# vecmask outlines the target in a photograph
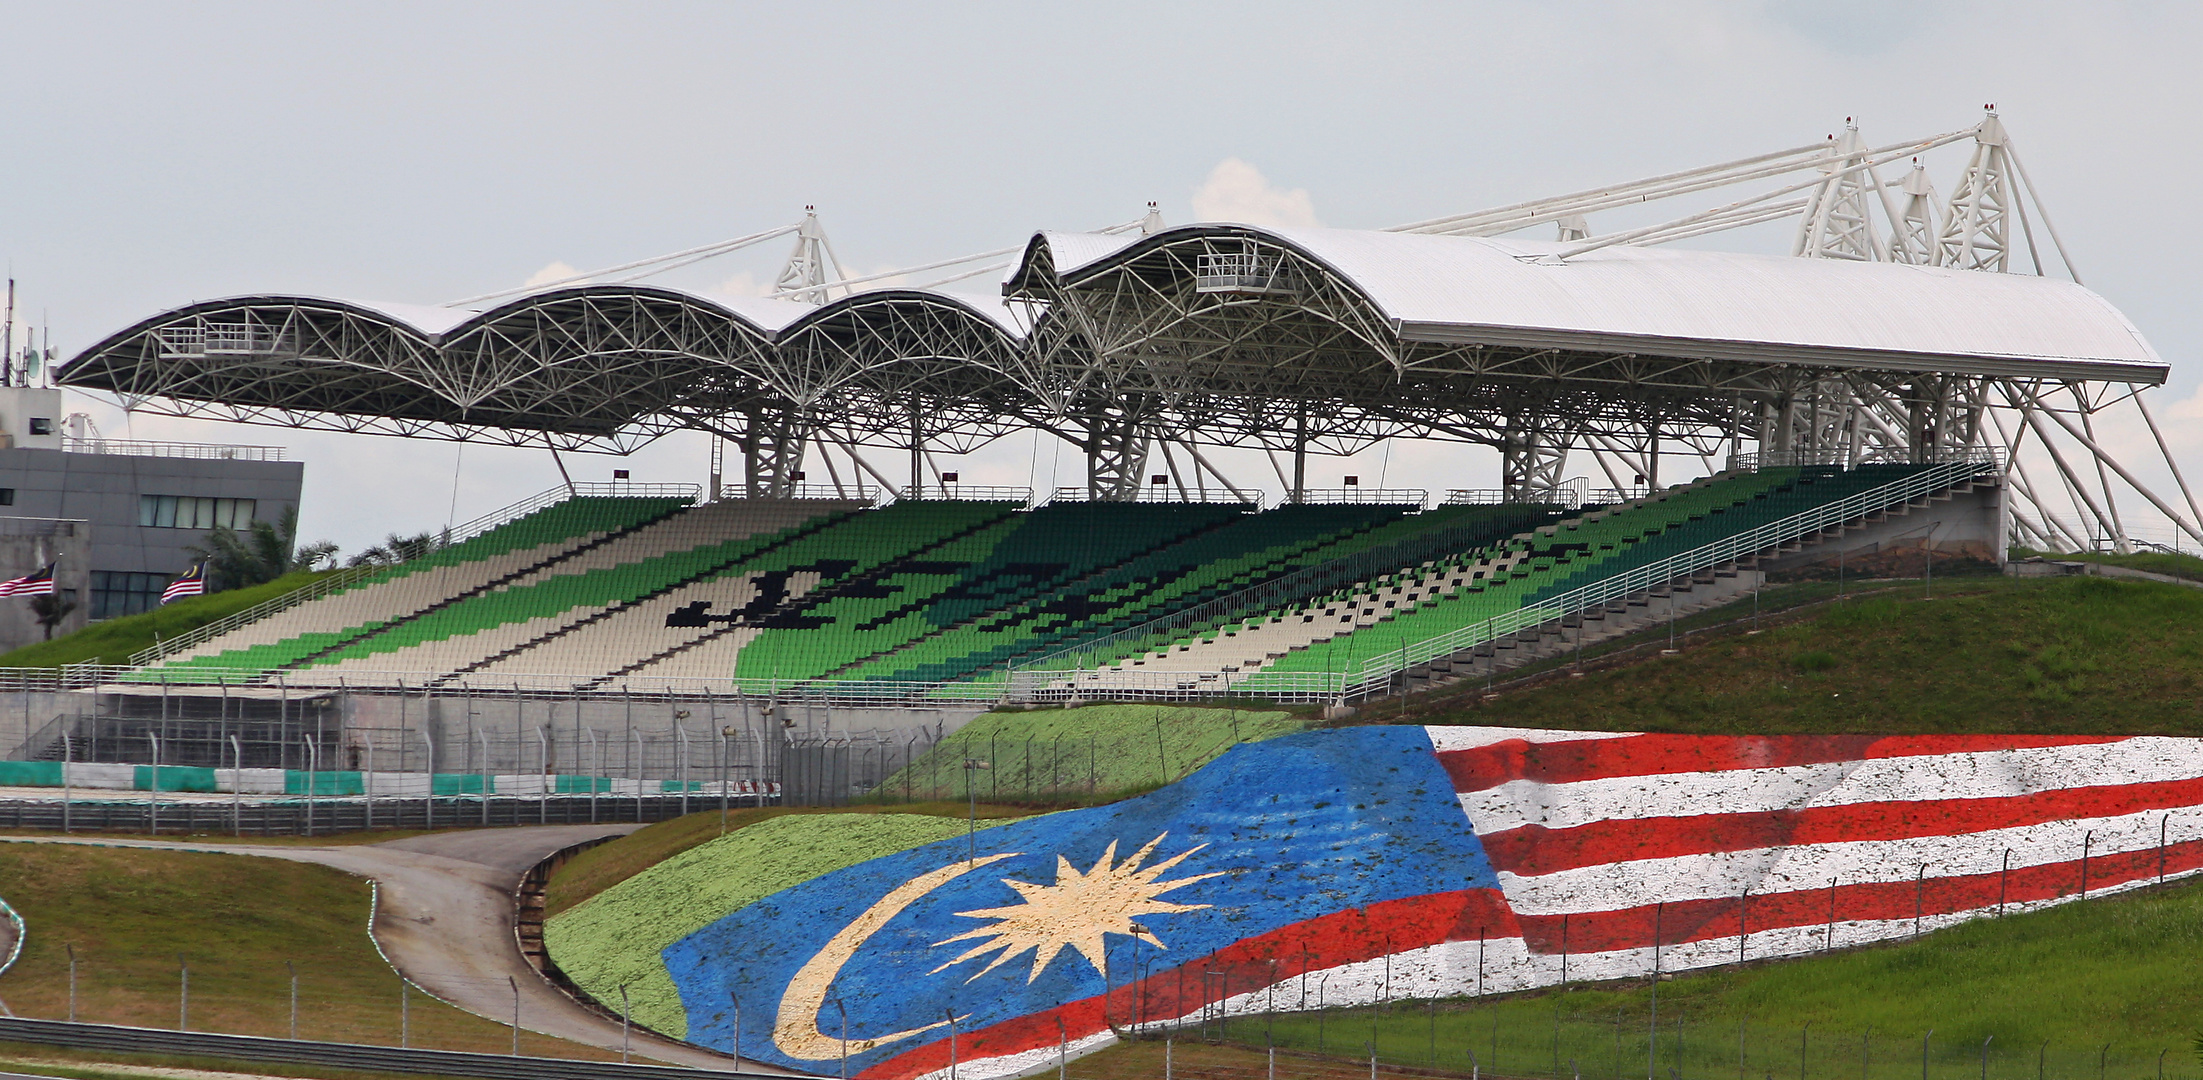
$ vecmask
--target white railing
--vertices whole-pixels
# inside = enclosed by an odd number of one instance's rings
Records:
[[[213,444],[65,437],[61,440],[63,452],[90,454],[211,460],[231,460],[277,462],[285,460],[285,447],[274,446]]]
[[[133,654],[130,659],[132,665],[145,665],[179,653],[211,639],[268,616],[345,589],[366,577],[393,569],[387,565],[366,565],[334,571],[308,584]],[[439,547],[461,542],[541,509],[580,496],[668,497],[695,500],[701,490],[694,484],[636,484],[615,482],[607,484],[594,483],[557,486],[463,524],[439,539]]]
[[[154,333],[165,357],[193,357],[219,353],[232,354],[272,354],[285,351],[281,328],[246,322],[228,323],[207,322],[199,324],[163,327]]]
[[[1047,502],[1113,501],[1147,503],[1241,504],[1261,509],[1266,495],[1258,490],[1236,492],[1223,488],[1189,487],[1182,493],[1174,486],[1149,486],[1139,488],[1132,497],[1124,499],[1095,498],[1087,487],[1058,487],[1051,494]]]
[[[959,681],[657,677],[608,679],[601,675],[527,673],[519,674],[473,675],[420,671],[399,671],[190,667],[157,669],[85,663],[53,668],[0,668],[0,692],[139,687],[162,687],[207,693],[251,687],[298,692],[395,691],[571,699],[577,695],[616,698],[624,696],[739,697],[842,707],[881,704],[945,704],[990,706],[1002,702],[1007,685],[1005,680]]]
[[[2002,459],[1992,450],[1975,450],[1964,460],[1941,464],[1892,482],[1565,592],[1519,609],[1362,659],[1350,671],[1304,672],[1254,670],[1209,672],[1132,671],[1121,668],[1054,670],[1021,669],[1012,673],[1011,700],[1030,701],[1113,693],[1206,695],[1243,694],[1300,701],[1324,697],[1351,699],[1378,691],[1401,671],[1671,583],[1685,577],[1746,558],[1823,529],[1942,490],[1979,474],[1996,472]]]
[[[837,500],[859,502],[871,505],[878,505],[894,496],[894,489],[860,484],[820,484],[798,483],[790,486],[777,495],[759,495],[754,497],[761,501],[769,499],[800,500]],[[751,498],[744,483],[722,483],[716,498],[721,501],[739,501]]]
[[[200,626],[174,638],[157,640],[154,645],[131,655],[131,665],[144,665],[187,650],[199,644],[272,614],[337,592],[372,574],[387,570],[387,566],[376,565],[345,568],[333,571],[305,585],[223,618]]]
[[[1971,460],[1950,461],[1888,483],[1624,572],[1489,619],[1364,659],[1350,680],[1342,673],[1342,693],[1351,695],[1408,668],[1668,584],[1688,576],[1749,557],[1810,534],[1930,494],[1997,467],[1994,451],[1974,451]]]
[[[1730,471],[1753,471],[1761,468],[1830,465],[1848,468],[1863,464],[1940,464],[1975,460],[1994,449],[1965,446],[1917,449],[1899,446],[1867,446],[1855,449],[1847,447],[1814,448],[1791,450],[1767,450],[1730,455],[1729,466]]]
[[[976,485],[951,483],[947,484],[921,485],[914,489],[905,489],[896,501],[921,500],[944,500],[1012,502],[1028,505],[1032,502],[1033,489],[1029,487]]]
[[[1393,489],[1350,487],[1336,488],[1304,489],[1298,501],[1303,504],[1356,504],[1411,505],[1421,508],[1427,505],[1430,493],[1427,489]]]

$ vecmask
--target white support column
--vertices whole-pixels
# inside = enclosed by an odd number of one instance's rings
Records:
[[[2011,174],[2005,131],[1992,107],[1975,132],[1975,149],[1945,208],[1937,240],[1937,265],[1966,269],[2005,272],[2009,258],[2009,219],[2012,199]]]
[[[1821,168],[1829,178],[1808,195],[1792,254],[1808,258],[1825,258],[1876,262],[1884,249],[1875,230],[1867,195],[1872,179],[1868,174],[1866,147],[1849,118],[1842,138],[1832,141]]]

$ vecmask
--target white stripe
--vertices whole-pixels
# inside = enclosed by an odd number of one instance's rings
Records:
[[[1628,738],[1643,734],[1639,732],[1613,732],[1469,726],[1430,726],[1423,729],[1437,752],[1466,750],[1508,741],[1523,741],[1531,743],[1553,743]]]
[[[1861,760],[1770,768],[1615,777],[1554,784],[1523,779],[1459,796],[1462,806],[1480,835],[1533,824],[1568,829],[1607,820],[1681,817],[1880,802],[1906,802],[2007,797],[2096,786],[2188,780],[2203,777],[2203,740],[2151,737],[2113,743]]]
[[[2078,861],[2088,832],[2090,857],[2156,849],[2162,812],[2150,811],[2114,817],[2079,819],[1949,836],[1811,844],[1599,864],[1534,876],[1505,872],[1499,875],[1503,894],[1519,913],[1537,915],[1617,910],[1651,903],[1736,897],[1749,885],[1754,895],[1825,889],[1831,877],[1846,885],[1914,880],[1923,864],[1934,878],[1999,872],[2005,849],[2011,849],[2013,869]],[[2203,837],[2203,813],[2190,812],[2184,818],[2176,811],[2167,842]]]

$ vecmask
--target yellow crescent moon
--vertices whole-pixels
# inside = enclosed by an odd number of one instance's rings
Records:
[[[896,915],[934,889],[974,869],[1021,854],[1005,853],[952,864],[919,876],[895,888],[841,930],[792,976],[782,997],[776,1019],[773,1040],[782,1053],[800,1060],[826,1060],[838,1057],[843,1044],[839,1036],[829,1036],[820,1031],[817,1023],[833,980],[862,945]],[[854,1054],[945,1026],[946,1020],[909,1030],[850,1041],[847,1048]]]

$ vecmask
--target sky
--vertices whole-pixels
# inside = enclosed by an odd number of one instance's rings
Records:
[[[1870,145],[1965,127],[1994,101],[2085,282],[2123,310],[2173,368],[2154,405],[2187,472],[2203,480],[2203,316],[2194,302],[2203,152],[2179,118],[2202,97],[2203,4],[1851,3],[1044,4],[430,3],[1,3],[0,255],[18,284],[18,321],[49,330],[64,357],[157,310],[218,295],[277,291],[428,305],[792,223],[812,204],[851,273],[873,273],[1020,242],[1038,228],[1084,229],[1133,220],[1154,200],[1169,223],[1208,219],[1371,228],[1647,176],[1821,139],[1855,117]],[[108,436],[282,445],[307,466],[301,533],[356,550],[384,536],[468,520],[559,482],[547,453],[138,416],[95,398],[71,398]],[[1317,482],[1352,473],[1396,487],[1494,487],[1496,456],[1474,447],[1404,444],[1310,467]],[[1020,434],[954,462],[968,483],[1077,484],[1076,454]],[[675,435],[622,459],[568,455],[575,478],[702,482],[708,449],[700,436]],[[755,293],[786,254],[778,240],[665,278],[707,292]],[[1767,228],[1700,240],[1699,245],[1780,253],[1788,233]],[[2107,431],[2106,442],[2145,457],[2138,423]],[[1219,460],[1243,479],[1269,476],[1259,455]],[[1703,208],[1676,205],[1669,214],[1592,220],[1598,232]],[[1946,192],[1960,160],[1929,162]]]

